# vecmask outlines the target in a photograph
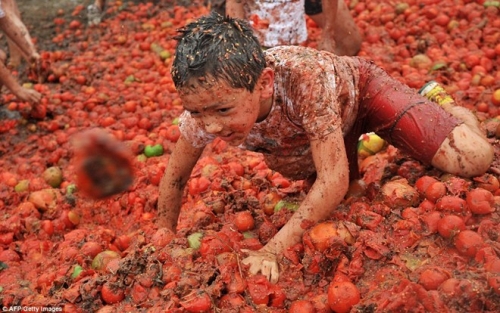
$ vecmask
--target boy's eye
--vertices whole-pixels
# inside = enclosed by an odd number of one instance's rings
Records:
[[[200,115],[200,113],[196,111],[191,111],[189,112],[192,117],[199,117]]]
[[[219,111],[217,112],[222,113],[228,113],[230,110],[230,108],[221,108],[217,110]]]

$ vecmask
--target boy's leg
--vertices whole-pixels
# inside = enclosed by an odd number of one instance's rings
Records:
[[[481,128],[479,121],[476,117],[473,112],[472,112],[466,108],[460,106],[456,106],[454,100],[444,89],[440,84],[434,81],[430,81],[422,87],[419,91],[420,94],[432,101],[438,104],[446,111],[461,120],[467,125],[474,131],[480,135],[485,137],[485,132]]]
[[[368,131],[374,131],[383,138],[396,147],[408,152],[411,156],[425,163],[430,164],[445,172],[466,177],[481,175],[489,168],[493,158],[493,150],[487,139],[467,124],[407,86],[392,78],[384,71],[373,65],[364,62],[361,70],[360,81],[364,82],[364,89],[361,97]]]
[[[423,96],[438,104],[446,111],[465,123],[455,127],[441,145],[431,163],[436,167],[441,168],[445,167],[453,170],[451,172],[459,172],[462,167],[462,163],[476,164],[476,167],[470,168],[467,176],[476,176],[485,172],[489,167],[493,159],[493,151],[491,146],[486,140],[485,132],[481,130],[480,124],[474,113],[464,107],[456,106],[452,97],[435,81],[431,81],[424,86],[419,92]],[[484,162],[463,161],[454,156],[457,154],[465,158],[478,158]],[[476,153],[470,153],[476,149]],[[450,160],[453,163],[449,164]]]
[[[484,174],[488,169],[493,161],[494,153],[492,146],[489,144],[484,135],[478,133],[465,123],[464,123],[455,127],[444,141],[432,159],[431,164],[435,167],[450,173],[466,177],[472,177]]]

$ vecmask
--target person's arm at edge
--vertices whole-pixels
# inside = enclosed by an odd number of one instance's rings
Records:
[[[243,0],[226,0],[225,11],[226,15],[227,15],[233,18],[245,19],[245,15],[243,7]]]
[[[317,178],[309,192],[298,209],[289,220],[271,240],[253,257],[251,251],[248,258],[243,262],[250,265],[250,273],[255,274],[260,271],[264,275],[273,283],[277,282],[279,274],[276,262],[274,259],[274,267],[270,264],[267,253],[276,256],[284,252],[284,250],[302,240],[302,236],[305,230],[302,226],[303,221],[317,222],[328,217],[342,200],[347,192],[349,181],[348,163],[342,133],[340,128],[322,139],[311,141],[311,145],[313,158],[317,171]]]
[[[41,94],[33,89],[27,89],[20,85],[14,76],[12,76],[10,72],[4,64],[0,62],[0,86],[5,85],[5,87],[11,91],[16,97],[22,101],[26,101],[35,104],[41,100],[42,96]]]
[[[175,232],[182,203],[183,190],[189,179],[192,171],[202,153],[204,148],[195,148],[181,135],[177,142],[173,151],[169,158],[167,167],[159,185],[158,210],[156,223],[158,227],[166,227]]]
[[[9,15],[14,13],[9,12],[2,18],[0,18],[0,28],[6,35],[21,51],[23,55],[27,60],[32,61],[36,61],[29,59],[39,57],[38,53],[37,53],[33,43],[30,40],[28,31],[22,21],[16,18],[13,18]]]

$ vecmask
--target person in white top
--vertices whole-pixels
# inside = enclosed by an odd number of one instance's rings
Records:
[[[99,25],[101,22],[102,18],[104,14],[104,8],[106,4],[106,0],[95,0],[93,4],[90,4],[87,8],[87,17],[89,26],[94,25]]]
[[[318,49],[332,52],[338,55],[356,55],[360,48],[362,39],[358,28],[344,0],[226,0],[225,11],[227,16],[248,20],[254,29],[257,37],[265,48],[283,45],[302,45],[307,39],[306,14],[323,30],[318,45]]]

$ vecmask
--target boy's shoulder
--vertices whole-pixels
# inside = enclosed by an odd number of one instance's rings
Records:
[[[281,62],[289,63],[295,61],[301,63],[301,62],[314,63],[319,62],[322,60],[331,60],[335,57],[332,53],[325,51],[320,51],[312,48],[301,46],[277,46],[265,50],[264,52],[266,59],[270,62],[278,64]]]

